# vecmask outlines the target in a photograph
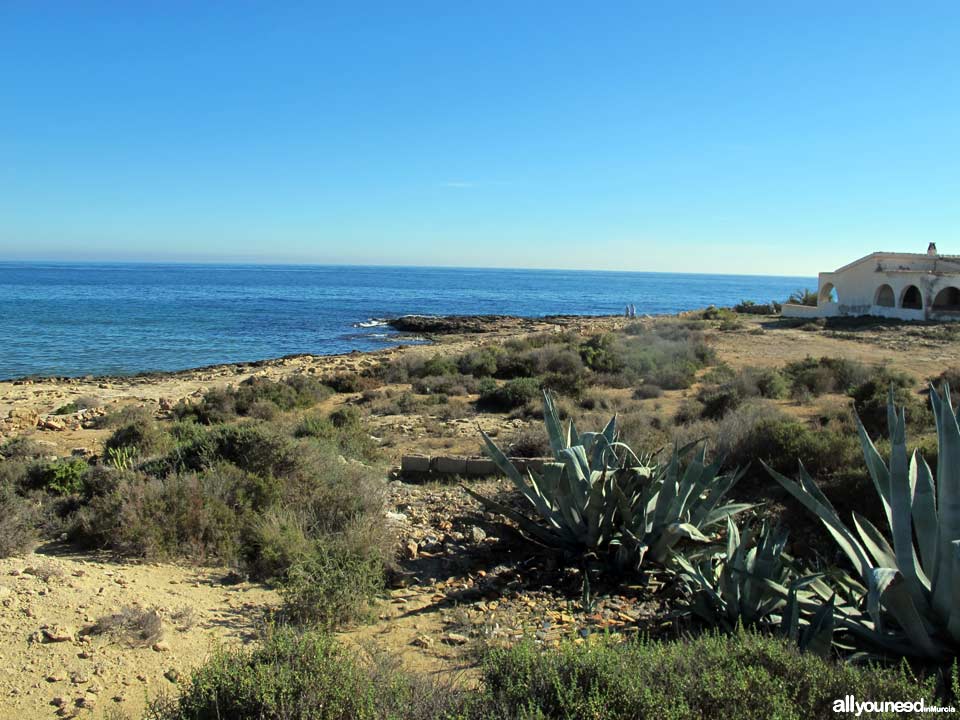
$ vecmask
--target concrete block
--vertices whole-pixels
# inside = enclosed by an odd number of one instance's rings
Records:
[[[424,473],[429,473],[431,466],[431,460],[428,456],[412,455],[401,457],[401,473],[407,474]]]
[[[431,465],[431,471],[438,474],[455,475],[466,475],[467,459],[462,457],[449,457],[441,456],[432,458]]]
[[[488,458],[467,458],[466,463],[466,474],[469,476],[489,476],[499,474],[499,470],[494,462]]]

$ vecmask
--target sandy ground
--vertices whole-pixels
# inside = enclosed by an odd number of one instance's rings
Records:
[[[71,717],[79,712],[97,718],[112,708],[120,709],[137,718],[147,698],[175,690],[176,682],[218,645],[243,642],[254,638],[265,611],[278,603],[274,591],[245,582],[231,584],[233,577],[223,568],[190,568],[175,565],[118,561],[104,555],[62,553],[52,545],[25,557],[0,559],[0,718]],[[159,630],[145,637],[125,632],[85,635],[85,630],[102,618],[129,609],[155,612],[160,619]]]

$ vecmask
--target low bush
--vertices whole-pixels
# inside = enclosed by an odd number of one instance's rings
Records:
[[[8,440],[0,446],[0,458],[8,460],[25,460],[39,457],[44,454],[44,450],[42,446],[36,442],[28,438],[21,436]]]
[[[84,480],[91,467],[86,461],[78,458],[61,459],[48,463],[37,464],[30,467],[27,477],[27,486],[34,489],[39,489],[59,495],[73,495],[83,493],[85,488]]]
[[[450,396],[459,396],[477,393],[480,383],[471,375],[442,375],[440,376],[426,376],[411,383],[413,391],[420,394],[442,394]]]
[[[116,429],[104,443],[105,450],[115,450],[128,449],[136,455],[144,457],[155,455],[168,450],[172,442],[171,435],[164,431],[154,419],[143,417],[135,420]]]
[[[261,644],[253,649],[221,649],[193,674],[178,697],[155,701],[147,713],[148,720],[346,720],[453,720],[464,717],[465,693],[421,676],[411,675],[391,664],[378,663],[376,657],[363,662],[355,651],[348,651],[329,635],[317,632],[299,633],[287,627],[271,631]]]
[[[781,304],[777,302],[763,303],[759,303],[749,300],[744,300],[733,307],[735,312],[744,314],[767,315],[778,314],[781,310]]]
[[[545,432],[542,427],[534,426],[523,429],[509,445],[507,451],[511,457],[526,457],[533,458],[546,457],[550,455],[549,443]]]
[[[860,451],[855,432],[851,434],[849,426],[812,428],[807,423],[788,417],[777,409],[751,403],[728,415],[718,424],[717,451],[725,457],[729,465],[737,467],[751,466],[751,475],[765,479],[760,460],[783,474],[794,474],[800,460],[813,476],[827,475],[859,466]]]
[[[344,623],[363,617],[371,599],[384,589],[384,559],[380,549],[382,543],[367,545],[351,536],[364,535],[353,530],[338,538],[331,537],[313,543],[305,554],[287,568],[280,588],[284,618],[296,623],[332,629]]]
[[[481,388],[481,394],[478,400],[478,408],[493,412],[508,412],[534,401],[540,396],[540,385],[536,379],[530,378],[518,378],[507,382],[502,385],[486,385]]]
[[[353,373],[342,373],[326,380],[325,384],[337,393],[344,394],[362,393],[374,390],[380,386],[380,382],[375,378],[364,375]],[[401,382],[406,382],[407,378],[405,374]]]
[[[760,397],[774,399],[782,397],[787,393],[787,385],[785,379],[778,371],[768,368],[747,368],[743,369],[732,377],[718,385],[706,385],[698,392],[698,399],[703,405],[703,418],[718,420],[750,398]]]
[[[663,394],[663,388],[653,383],[643,383],[634,390],[633,397],[638,400],[660,398]]]
[[[470,375],[476,378],[491,377],[496,375],[498,370],[498,357],[499,353],[496,347],[486,347],[469,351],[460,356],[457,361],[459,372],[465,375]]]
[[[834,392],[844,393],[867,381],[873,373],[869,367],[859,362],[840,358],[822,357],[818,359],[808,357],[803,360],[789,363],[782,372],[790,382],[791,394],[795,397],[805,392],[813,396]]]
[[[200,401],[194,403],[180,402],[174,409],[174,414],[180,419],[194,419],[200,423],[209,425],[227,422],[239,415],[269,419],[280,411],[312,407],[330,395],[334,391],[314,378],[304,375],[293,375],[279,381],[253,376],[236,385],[208,391]]]
[[[799,652],[787,641],[743,631],[731,635],[709,634],[675,641],[597,641],[546,649],[529,642],[486,652],[476,689],[460,691],[399,669],[395,664],[359,659],[328,635],[280,628],[272,631],[256,649],[221,649],[193,674],[178,697],[155,702],[148,713],[149,720],[282,720],[298,718],[329,720],[389,718],[393,720],[571,720],[579,717],[594,720],[648,719],[699,720],[703,718],[805,720],[809,718],[854,718],[854,713],[834,711],[835,703],[851,694],[859,700],[926,701],[927,706],[938,705],[934,681],[917,679],[907,668],[889,669],[842,664]],[[895,718],[896,713],[878,713],[870,717]]]
[[[871,437],[888,437],[887,408],[889,396],[892,389],[895,404],[905,410],[908,422],[912,429],[921,430],[931,426],[933,422],[933,417],[927,394],[920,395],[914,392],[915,379],[908,374],[879,366],[869,378],[847,392],[854,402],[854,408]]]
[[[25,498],[18,494],[12,485],[0,479],[0,559],[28,550],[31,545],[36,538],[35,526],[36,514],[33,504]]]
[[[714,634],[669,642],[640,641],[621,644],[602,642],[581,645],[565,644],[555,651],[543,651],[529,643],[491,652],[483,664],[482,707],[474,717],[495,718],[588,718],[599,720],[670,718],[676,720],[778,718],[782,720],[854,716],[833,711],[835,701],[851,694],[858,699],[927,700],[927,705],[936,704],[934,682],[919,682],[906,670],[887,670],[841,664],[800,652],[783,640],[742,631],[730,636]],[[898,717],[893,712],[878,717]]]

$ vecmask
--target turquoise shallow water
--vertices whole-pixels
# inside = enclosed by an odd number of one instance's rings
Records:
[[[402,338],[375,320],[407,314],[510,314],[528,316],[559,314],[621,314],[627,302],[635,304],[638,314],[665,314],[711,305],[728,306],[747,298],[757,301],[780,300],[799,287],[816,287],[813,278],[614,272],[375,267],[0,263],[0,377],[137,373],[270,358],[297,353],[329,354],[381,348]]]

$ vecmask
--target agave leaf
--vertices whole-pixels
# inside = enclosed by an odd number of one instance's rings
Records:
[[[952,594],[954,599],[950,615],[948,619],[947,629],[950,636],[954,643],[960,643],[960,540],[954,540],[951,544],[953,568],[953,583]]]
[[[869,520],[858,513],[853,513],[854,524],[864,545],[873,557],[875,566],[880,567],[896,568],[897,566],[894,550],[880,532]]]
[[[554,455],[559,457],[559,453],[567,446],[562,427],[553,399],[549,392],[543,390],[544,402],[544,421],[546,428],[549,442]]]
[[[673,523],[665,526],[651,548],[651,554],[656,562],[663,563],[674,545],[682,539],[689,539],[708,543],[710,539],[694,526],[688,523]]]
[[[930,583],[920,568],[913,542],[912,513],[912,501],[916,484],[917,469],[915,456],[908,459],[906,444],[906,424],[905,413],[892,412],[890,476],[890,502],[893,522],[891,526],[897,567],[903,575],[914,602],[921,612],[925,614],[929,606],[928,594],[930,590]]]
[[[892,527],[892,514],[890,502],[890,475],[886,465],[869,436],[858,415],[854,411],[854,416],[863,454],[866,462],[867,468],[884,508],[888,523]]]
[[[876,581],[870,592],[879,595],[879,603],[889,611],[914,646],[920,649],[925,656],[936,657],[943,654],[932,641],[928,627],[924,622],[913,601],[903,575],[899,571],[887,568],[875,568],[871,572]]]
[[[935,564],[932,593],[934,609],[941,618],[950,618],[954,593],[952,541],[960,539],[960,428],[950,400],[949,386],[945,385],[942,397],[932,390],[931,397],[937,426],[939,451],[937,467],[937,481],[936,486],[939,527],[937,547],[937,560]]]
[[[805,481],[802,487],[794,481],[790,480],[763,463],[769,474],[794,497],[818,517],[856,568],[861,577],[867,577],[871,566],[865,551],[856,539],[839,520],[833,507],[820,501],[822,495],[801,466],[801,480]],[[811,489],[816,489],[816,495]]]
[[[925,459],[918,453],[917,475],[912,504],[913,525],[922,565],[929,579],[934,570],[937,542],[938,517],[935,502],[935,490],[932,473]]]
[[[835,625],[834,612],[835,597],[831,597],[828,603],[821,606],[812,619],[809,626],[805,629],[803,638],[801,642],[801,649],[807,651],[824,658],[829,656],[832,645]]]
[[[703,528],[709,528],[729,517],[733,517],[741,513],[754,507],[752,503],[731,503],[710,511],[706,518],[698,525]]]

